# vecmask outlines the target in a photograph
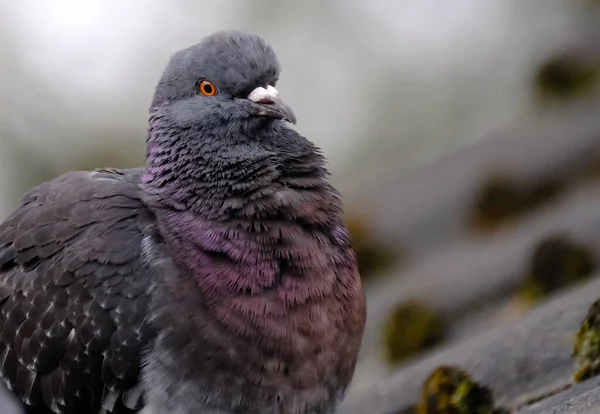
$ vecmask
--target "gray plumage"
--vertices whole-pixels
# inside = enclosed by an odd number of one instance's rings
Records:
[[[317,147],[287,126],[286,121],[295,122],[295,115],[274,89],[280,71],[274,51],[259,37],[237,32],[220,32],[173,56],[157,86],[150,110],[146,167],[137,169],[72,172],[38,186],[24,196],[20,205],[0,226],[0,374],[10,390],[23,401],[28,413],[135,413],[145,407],[144,413],[333,414],[351,381],[364,327],[365,305],[355,259],[344,223],[339,195],[329,183],[325,161]]]

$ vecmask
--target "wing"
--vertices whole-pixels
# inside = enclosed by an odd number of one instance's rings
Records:
[[[154,335],[147,319],[149,272],[141,257],[141,245],[145,230],[152,219],[140,199],[139,179],[140,169],[68,173],[33,189],[22,198],[20,207],[0,225],[0,373],[7,386],[27,405],[37,407],[35,412],[62,413],[132,413],[140,409],[143,395],[139,383],[141,353]]]

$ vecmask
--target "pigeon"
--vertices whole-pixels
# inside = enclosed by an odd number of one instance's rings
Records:
[[[26,413],[52,414],[163,414],[325,414],[334,413],[347,392],[354,373],[366,317],[365,300],[349,233],[344,223],[341,196],[332,185],[322,150],[294,130],[297,117],[275,88],[281,70],[275,52],[261,36],[237,31],[220,31],[207,36],[197,44],[173,54],[158,83],[150,105],[145,167],[69,172],[30,190],[0,226],[0,374],[5,385],[22,403]]]

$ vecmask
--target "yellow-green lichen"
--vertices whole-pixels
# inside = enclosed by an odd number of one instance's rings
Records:
[[[549,177],[535,181],[520,181],[507,175],[495,175],[483,184],[476,197],[470,220],[473,228],[479,231],[491,231],[515,221],[533,210],[550,202],[560,194],[564,187],[563,180],[558,177]]]
[[[541,65],[535,74],[534,79],[534,89],[538,100],[542,103],[566,101],[585,96],[597,89],[600,79],[600,69],[595,62],[566,55],[558,55],[553,57]]]
[[[550,176],[552,177],[547,177],[528,184],[524,189],[523,199],[524,199],[525,210],[533,210],[546,204],[556,199],[563,191],[567,185],[565,177],[557,176]]]
[[[443,339],[444,333],[444,325],[440,317],[436,312],[425,305],[416,301],[407,301],[397,306],[392,312],[386,321],[384,327],[384,334],[385,354],[387,359],[390,364],[396,364],[402,362],[408,358],[439,343]]]
[[[596,375],[600,373],[600,299],[593,303],[581,325],[577,335],[573,352],[573,356],[577,358],[577,370],[574,376],[575,381],[579,382]]]
[[[346,224],[351,237],[353,248],[356,254],[359,272],[364,281],[373,276],[384,271],[400,261],[400,254],[393,252],[382,243],[378,243],[369,231],[367,220],[357,213],[349,214],[346,219]]]
[[[481,230],[489,230],[505,224],[518,215],[523,208],[524,202],[521,189],[516,181],[506,176],[495,176],[483,184],[476,198],[472,220],[475,228]]]
[[[417,409],[418,414],[494,414],[498,411],[494,407],[493,396],[490,389],[481,385],[474,381],[468,373],[456,367],[450,366],[441,366],[434,370],[423,384],[421,397]]]
[[[595,258],[591,251],[585,246],[575,242],[562,235],[552,235],[542,240],[535,246],[531,256],[529,266],[521,290],[521,296],[529,302],[535,302],[551,293],[589,277],[596,268]]]
[[[399,410],[394,413],[396,414],[418,414],[416,405],[412,405],[405,408]]]

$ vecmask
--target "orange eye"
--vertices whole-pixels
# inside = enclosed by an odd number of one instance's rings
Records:
[[[215,86],[209,81],[205,80],[200,82],[199,87],[199,91],[205,96],[213,96],[216,94],[217,90]]]

